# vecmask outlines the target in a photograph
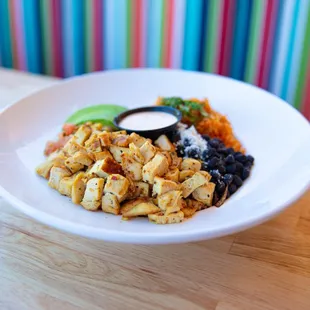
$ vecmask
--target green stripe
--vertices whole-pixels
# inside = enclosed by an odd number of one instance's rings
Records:
[[[43,58],[43,67],[44,73],[48,75],[52,75],[53,74],[52,69],[52,53],[51,51],[52,47],[51,28],[51,17],[50,10],[49,5],[50,7],[50,1],[48,0],[42,0],[40,3],[41,18],[42,32],[42,36]]]
[[[91,72],[93,68],[92,63],[93,65],[92,58],[92,53],[93,49],[92,42],[92,35],[93,31],[92,26],[92,1],[86,1],[84,2],[85,8],[84,6],[85,18],[85,29],[84,33],[85,51],[85,71],[87,72]]]
[[[127,5],[127,22],[126,20],[127,30],[126,45],[127,49],[126,54],[126,63],[127,67],[131,67],[133,63],[132,60],[132,39],[133,41],[132,35],[133,27],[132,22],[133,20],[132,15],[133,13],[132,2],[131,0],[127,0],[126,7]]]
[[[305,91],[306,75],[307,71],[308,63],[310,60],[310,6],[309,6],[307,22],[305,34],[304,38],[303,49],[300,64],[299,74],[298,75],[297,86],[295,94],[294,106],[298,109],[302,108],[301,107],[303,96]]]
[[[216,68],[217,43],[219,24],[221,22],[220,15],[221,1],[217,0],[210,0],[209,4],[208,17],[207,16],[208,21],[206,37],[207,46],[204,59],[204,71],[211,72],[215,72]]]
[[[166,27],[167,21],[165,17],[167,8],[166,9],[167,3],[165,0],[163,3],[162,1],[162,7],[161,20],[161,24],[160,22],[161,27],[160,34],[161,34],[160,41],[160,62],[159,66],[162,67],[164,67],[164,62],[165,44],[165,35],[169,35],[166,32]]]
[[[250,83],[254,83],[257,69],[259,42],[260,37],[263,33],[262,25],[263,17],[263,13],[264,1],[254,1],[251,16],[252,16],[250,28],[249,39],[248,53],[246,62],[245,75],[245,81]]]

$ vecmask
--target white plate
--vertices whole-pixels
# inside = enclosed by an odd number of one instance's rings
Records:
[[[308,188],[310,177],[310,127],[308,122],[296,111],[286,103],[270,93],[238,81],[214,75],[180,71],[140,69],[142,70],[122,70],[90,74],[65,81],[27,97],[3,112],[0,116],[0,194],[24,213],[48,225],[82,236],[110,241],[148,244],[178,243],[213,238],[237,232],[265,221],[281,211],[300,196]],[[134,107],[153,104],[157,96],[208,97],[213,107],[229,117],[238,136],[242,141],[250,154],[255,157],[255,165],[251,176],[241,189],[220,208],[212,208],[199,212],[192,218],[181,224],[169,225],[155,225],[142,218],[123,222],[120,217],[99,212],[95,213],[89,212],[71,203],[68,199],[48,187],[46,180],[35,175],[34,168],[45,159],[42,154],[46,141],[55,137],[67,117],[79,108],[100,103],[112,103]]]

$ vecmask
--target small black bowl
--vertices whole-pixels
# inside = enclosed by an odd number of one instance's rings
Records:
[[[182,118],[182,113],[178,110],[170,107],[162,106],[151,106],[147,107],[144,107],[128,110],[119,114],[118,116],[114,118],[113,124],[120,130],[125,130],[129,133],[134,132],[146,138],[149,138],[153,140],[157,139],[160,135],[165,134],[169,139],[173,140],[173,136],[175,135],[176,131],[176,127]],[[143,112],[147,112],[150,111],[164,112],[173,115],[177,118],[177,121],[171,125],[164,127],[156,129],[148,130],[138,130],[128,129],[121,126],[119,124],[123,119],[129,115],[136,113]]]

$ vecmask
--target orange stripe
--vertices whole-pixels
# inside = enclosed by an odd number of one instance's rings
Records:
[[[174,22],[174,1],[176,0],[168,0],[167,3],[166,13],[165,20],[166,18],[165,29],[166,27],[164,34],[165,32],[163,51],[163,66],[168,68],[172,67],[171,59],[172,47],[173,24]]]

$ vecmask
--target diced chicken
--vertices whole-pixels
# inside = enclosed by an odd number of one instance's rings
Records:
[[[128,147],[131,142],[131,139],[129,135],[125,134],[121,134],[117,136],[112,140],[112,144],[115,145],[122,147]]]
[[[144,163],[147,163],[155,156],[156,152],[156,148],[150,143],[152,142],[147,141],[140,147],[140,151],[142,155],[144,158]]]
[[[133,143],[138,147],[140,148],[146,141],[149,141],[151,144],[151,141],[150,140],[138,135],[139,134],[133,133],[130,134],[130,135],[132,143]]]
[[[93,211],[98,210],[99,206],[100,208],[103,193],[104,181],[104,179],[100,178],[93,178],[87,182],[86,187],[85,193],[82,201],[81,204],[84,208],[90,211]]]
[[[122,160],[121,156],[124,154],[130,154],[130,152],[131,152],[129,148],[119,147],[120,146],[111,145],[109,149],[113,156],[116,161],[120,163]]]
[[[149,214],[157,213],[161,210],[151,202],[149,201],[141,201],[139,198],[137,203],[131,203],[130,208],[128,204],[121,208],[121,212],[123,216],[123,217],[127,218],[141,216],[146,216]]]
[[[161,213],[155,214],[149,214],[148,216],[149,220],[156,223],[157,224],[168,224],[179,223],[183,221],[184,219],[184,214],[182,211],[178,211],[180,212],[169,214],[170,215],[165,215]]]
[[[166,157],[168,162],[169,167],[170,166],[172,162],[172,161],[171,157],[170,152],[166,151],[161,151],[160,153]]]
[[[159,208],[163,211],[169,210],[176,209],[177,211],[181,209],[182,205],[182,191],[174,190],[175,191],[170,191],[165,193],[165,194],[158,196],[158,204]]]
[[[88,154],[83,151],[79,151],[75,153],[74,152],[73,158],[75,162],[80,163],[80,164],[89,167],[93,162],[92,158]]]
[[[90,136],[92,132],[92,130],[90,126],[85,125],[81,125],[75,133],[74,135],[76,143],[77,143],[83,146],[85,142]]]
[[[72,184],[71,194],[72,196],[72,202],[76,204],[80,204],[84,196],[86,185],[84,181],[85,174],[82,172],[81,172],[76,175]]]
[[[123,169],[122,171],[122,166],[113,159],[109,158],[111,157],[107,157],[105,158],[97,161],[89,171],[88,175],[89,174],[94,174],[100,177],[105,178],[109,176],[111,174],[124,174]]]
[[[73,176],[67,177],[65,177],[60,181],[58,191],[63,195],[70,197],[72,196],[72,187],[74,180],[76,176],[74,174]]]
[[[202,173],[196,172],[192,177],[186,180],[182,183],[183,195],[184,198],[186,198],[197,188],[207,183],[207,182],[206,178],[201,174]]]
[[[102,147],[109,147],[111,144],[111,133],[106,131],[102,131],[104,132],[98,133],[98,136],[101,143]]]
[[[100,152],[102,151],[102,149],[99,137],[98,136],[96,133],[93,133],[90,137],[85,143],[85,147],[87,151],[91,153]]]
[[[167,181],[168,180],[176,182],[179,182],[179,175],[180,173],[178,168],[174,168],[173,170],[169,170],[165,175],[164,177]]]
[[[197,200],[202,202],[208,206],[212,206],[212,202],[215,188],[215,184],[211,182],[208,183],[199,187],[193,191],[193,198]]]
[[[142,172],[143,176],[143,181],[153,184],[155,176],[163,176],[168,170],[169,166],[167,158],[163,155],[159,153],[157,154],[156,154],[154,158],[145,165],[144,164]]]
[[[178,168],[178,170],[181,166],[182,160],[182,158],[178,157],[176,152],[174,151],[170,153],[171,158],[172,162],[171,161],[170,169],[173,169]]]
[[[123,168],[125,175],[135,181],[139,181],[142,180],[142,168],[143,168],[142,164],[134,160],[133,157],[126,153],[122,155],[122,160],[121,164]]]
[[[84,167],[85,166],[80,163],[76,161],[75,160],[73,157],[69,157],[65,162],[65,165],[73,174],[83,169]]]
[[[182,182],[193,176],[196,173],[192,170],[182,170],[181,172],[180,170],[179,177],[179,181]]]
[[[51,188],[58,190],[61,179],[62,179],[71,175],[71,173],[68,169],[64,167],[61,167],[53,166],[50,171],[50,175],[49,179],[48,184]]]
[[[130,183],[126,178],[119,174],[113,174],[108,176],[105,187],[104,188],[104,193],[111,193],[115,195],[118,199],[119,202],[121,202],[125,199]]]
[[[205,209],[206,205],[203,203],[199,201],[195,201],[197,200],[187,198],[186,200],[187,206],[187,208],[193,208],[197,210],[198,211],[203,210],[201,209]]]
[[[72,137],[66,144],[63,149],[63,150],[71,156],[72,156],[77,152],[79,152],[86,153],[86,149],[82,146],[76,142],[76,138],[74,137]]]
[[[117,215],[120,213],[120,206],[119,202],[117,198],[114,194],[110,193],[106,193],[102,198],[102,210],[107,213],[111,213]]]
[[[195,172],[200,171],[201,167],[201,163],[198,160],[190,158],[185,158],[187,159],[183,159],[181,166],[181,170],[191,170]]]
[[[134,160],[142,164],[144,164],[144,157],[141,152],[140,150],[141,149],[137,147],[134,143],[131,143],[129,144],[130,154]]]
[[[167,192],[174,190],[178,190],[180,186],[176,183],[172,181],[159,177],[156,176],[154,179],[153,189],[152,194],[152,196],[161,195]]]
[[[203,175],[206,179],[208,181],[210,181],[212,177],[207,171],[200,170],[199,173]]]
[[[111,132],[111,140],[115,139],[116,138],[121,135],[125,135],[128,133],[124,130],[119,130],[121,131],[117,131]]]
[[[40,165],[36,167],[36,173],[44,178],[48,179],[50,176],[50,172],[54,164],[52,161],[46,161],[40,164]]]
[[[101,160],[106,158],[108,157],[112,159],[114,159],[112,155],[109,151],[104,149],[102,152],[95,153],[93,154],[95,159],[95,161]]]
[[[138,197],[149,197],[150,185],[147,183],[141,181],[139,182],[134,182],[135,186],[135,196]]]
[[[174,145],[173,145],[167,137],[166,135],[162,135],[153,143],[156,145],[161,149],[167,151],[174,151],[175,149]]]

